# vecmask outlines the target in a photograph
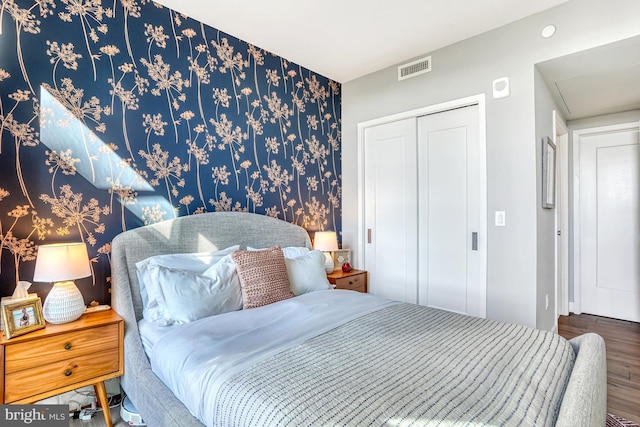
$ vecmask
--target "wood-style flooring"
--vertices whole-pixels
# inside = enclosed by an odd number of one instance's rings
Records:
[[[604,338],[607,352],[607,408],[608,412],[635,422],[640,423],[640,323],[613,319],[586,314],[576,315],[572,314],[568,316],[559,316],[558,331],[560,335],[568,339],[587,332],[597,333]]]

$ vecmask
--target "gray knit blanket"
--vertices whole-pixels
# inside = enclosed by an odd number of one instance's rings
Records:
[[[551,332],[475,318],[410,304],[398,304],[366,315],[273,356],[228,379],[222,386],[214,403],[216,425],[220,427],[261,426],[554,426],[565,388],[575,360],[574,352],[568,342]]]

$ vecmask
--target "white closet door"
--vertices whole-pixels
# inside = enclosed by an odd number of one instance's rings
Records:
[[[640,203],[639,130],[614,128],[581,136],[579,143],[580,157],[580,265],[582,312],[638,322],[640,318]]]
[[[481,222],[482,199],[481,158],[479,134],[478,106],[470,106],[418,118],[419,234],[419,304],[480,317],[486,317],[486,280],[482,266],[483,256],[486,246],[486,225]]]
[[[417,303],[417,196],[416,147],[416,119],[412,118],[405,120],[367,128],[365,132],[364,155],[365,159],[365,268],[369,273],[369,289],[372,294],[396,300]]]

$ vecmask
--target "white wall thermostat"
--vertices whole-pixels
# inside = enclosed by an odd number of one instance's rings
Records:
[[[492,84],[493,90],[493,98],[496,99],[507,97],[510,95],[510,91],[509,78],[507,77],[503,77],[494,80]]]

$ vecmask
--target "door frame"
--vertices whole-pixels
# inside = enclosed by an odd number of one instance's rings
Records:
[[[557,175],[559,183],[556,196],[558,200],[556,207],[555,230],[561,232],[560,237],[555,239],[555,285],[556,292],[555,299],[556,303],[555,312],[555,326],[557,331],[557,321],[559,315],[569,315],[569,211],[569,181],[569,174],[568,127],[558,112],[553,110],[553,131],[554,139],[557,149]]]
[[[485,93],[480,94],[406,111],[362,122],[357,124],[357,156],[358,192],[358,232],[355,251],[358,265],[364,266],[364,251],[366,244],[365,220],[364,216],[365,208],[365,186],[364,182],[365,168],[364,146],[365,142],[365,129],[387,123],[412,118],[416,119],[421,116],[439,113],[455,109],[474,105],[478,105],[479,141],[480,169],[481,183],[480,221],[481,227],[479,240],[478,245],[481,252],[481,279],[484,283],[485,317],[486,312],[487,264],[488,257],[487,250],[488,246],[487,199],[486,136],[486,106]]]
[[[573,236],[571,243],[573,250],[573,276],[574,300],[570,305],[570,311],[576,314],[582,314],[581,305],[582,294],[581,277],[581,239],[580,206],[580,155],[581,139],[586,136],[601,133],[607,133],[631,130],[638,130],[640,127],[640,122],[635,121],[625,123],[574,130],[572,134],[573,146]]]

